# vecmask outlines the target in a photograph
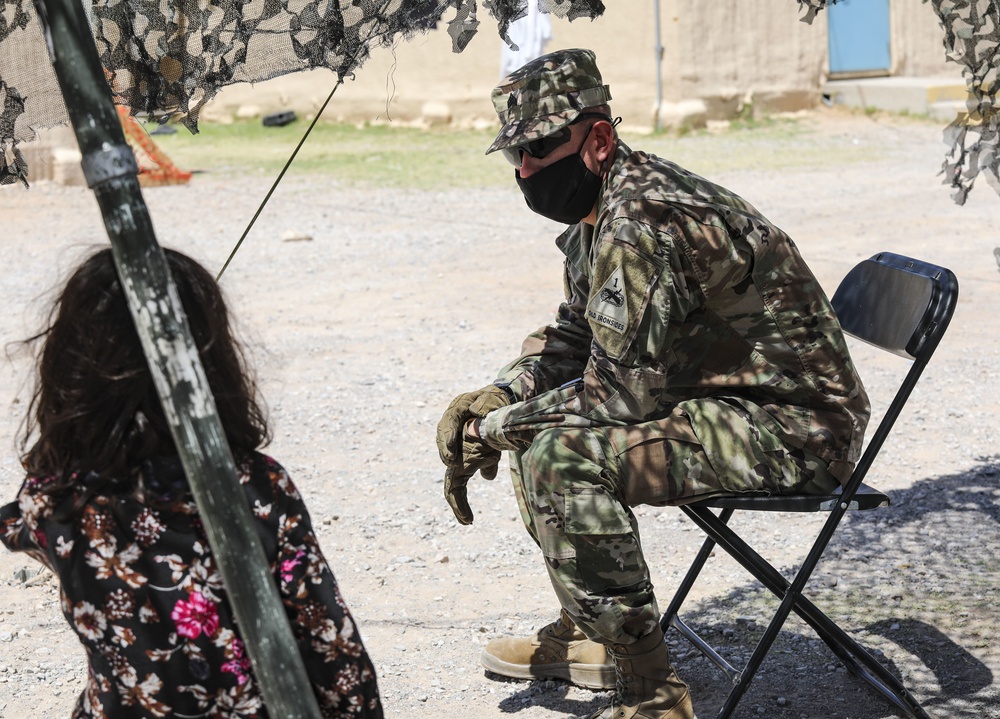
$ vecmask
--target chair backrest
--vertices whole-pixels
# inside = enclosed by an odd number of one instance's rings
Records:
[[[955,275],[948,269],[884,251],[857,265],[845,278],[837,289],[832,302],[843,329],[853,336],[895,354],[912,359],[928,359],[949,324],[958,294],[958,284]]]
[[[848,501],[857,491],[923,370],[948,326],[955,308],[958,294],[958,280],[948,269],[892,253],[882,252],[859,264],[844,278],[831,301],[845,332],[878,347],[914,361],[843,491]]]

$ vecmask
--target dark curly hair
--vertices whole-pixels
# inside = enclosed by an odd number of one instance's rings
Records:
[[[41,342],[34,391],[21,432],[20,444],[26,471],[35,477],[48,478],[48,492],[55,494],[70,490],[77,495],[71,514],[97,492],[147,491],[142,485],[142,466],[164,461],[175,463],[177,453],[119,280],[110,248],[91,253],[73,272],[51,308],[46,328],[27,343]],[[233,335],[221,290],[211,274],[195,261],[176,250],[164,251],[209,383],[228,442],[238,463],[271,440],[265,415],[258,401],[255,382],[241,347]]]

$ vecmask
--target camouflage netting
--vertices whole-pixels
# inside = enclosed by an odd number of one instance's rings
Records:
[[[94,37],[102,63],[107,72],[115,102],[158,119],[178,115],[187,127],[196,132],[200,109],[224,86],[239,82],[256,82],[311,68],[329,67],[342,80],[363,65],[373,47],[385,46],[435,28],[449,10],[455,10],[447,25],[456,53],[464,49],[478,29],[476,0],[215,0],[211,2],[180,2],[176,0],[93,0],[90,9]],[[27,168],[15,145],[33,138],[37,130],[69,121],[31,0],[4,0],[0,17],[0,185],[26,179]],[[595,18],[605,11],[601,0],[539,0],[539,10],[567,19]],[[511,22],[526,13],[527,0],[483,0],[482,5],[497,21],[499,32],[504,39]]]
[[[932,0],[945,34],[944,47],[949,58],[963,66],[963,76],[970,91],[966,113],[962,114],[945,129],[944,140],[950,149],[942,169],[947,184],[954,188],[953,197],[958,204],[964,204],[978,174],[982,170],[987,181],[996,192],[1000,193],[1000,109],[997,105],[1000,88],[1000,7],[995,0],[974,0],[962,2],[950,0]]]
[[[982,172],[993,189],[1000,194],[1000,110],[997,106],[1000,81],[998,65],[1000,61],[1000,5],[997,0],[930,0],[944,33],[944,47],[948,59],[960,64],[969,93],[967,112],[959,114],[944,132],[944,142],[949,148],[942,169],[946,184],[953,188],[952,198],[959,204],[964,204],[977,176]],[[801,20],[811,23],[818,11],[839,0],[796,0],[807,11]]]
[[[806,10],[805,15],[801,18],[803,22],[811,24],[820,10],[825,9],[829,4],[834,4],[841,0],[797,0],[800,7]]]
[[[117,102],[158,118],[176,114],[195,132],[200,109],[223,87],[234,82],[254,82],[309,68],[328,67],[343,80],[363,64],[373,46],[386,45],[436,27],[451,8],[455,11],[447,26],[456,53],[464,49],[478,29],[476,0],[221,0],[183,3],[177,0],[94,0],[91,7],[95,39]],[[947,57],[961,65],[970,93],[968,109],[944,131],[949,150],[942,171],[957,203],[964,203],[979,173],[1000,193],[1000,118],[997,111],[1000,11],[997,0],[929,0],[945,33],[944,44]],[[4,0],[0,21],[0,185],[25,179],[26,169],[15,144],[33,138],[36,130],[65,122],[67,118],[33,6],[29,0]],[[570,19],[598,17],[605,9],[601,0],[538,0],[541,11]],[[502,37],[511,22],[525,13],[526,0],[483,0],[482,4],[496,20]],[[819,11],[838,0],[795,0],[805,11],[802,20],[810,23]]]

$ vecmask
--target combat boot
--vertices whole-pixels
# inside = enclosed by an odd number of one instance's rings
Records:
[[[678,677],[669,660],[669,654],[661,628],[655,630],[632,645],[612,645],[611,652],[617,675],[617,687],[611,706],[592,715],[590,719],[695,719],[694,713],[687,685]]]
[[[481,663],[488,670],[499,675],[520,679],[556,678],[565,680],[579,686],[594,689],[610,689],[616,686],[616,677],[614,665],[604,645],[591,641],[578,629],[563,609],[558,620],[544,627],[533,636],[519,638],[507,637],[495,639],[488,643],[481,654]]]

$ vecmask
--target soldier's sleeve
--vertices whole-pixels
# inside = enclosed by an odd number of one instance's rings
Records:
[[[657,229],[631,218],[613,223],[604,231],[593,274],[593,281],[583,312],[595,340],[580,380],[490,414],[479,429],[485,441],[500,449],[512,449],[528,445],[536,433],[551,427],[628,425],[652,419],[660,408],[661,396],[670,374],[684,358],[677,350],[677,329],[691,312],[704,305],[705,297],[696,267],[674,241],[684,229],[673,221]]]
[[[497,377],[499,381],[509,382],[515,396],[520,400],[527,400],[581,376],[589,358],[592,333],[584,314],[589,285],[586,277],[568,260],[565,264],[564,279],[565,300],[560,304],[554,322],[530,334],[523,343],[519,357],[502,369]]]

